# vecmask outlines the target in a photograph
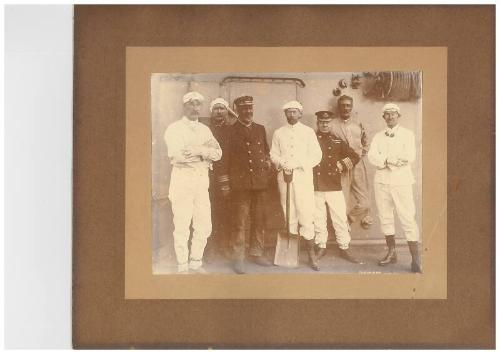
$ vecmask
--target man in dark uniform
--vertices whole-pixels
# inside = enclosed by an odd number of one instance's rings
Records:
[[[245,243],[246,229],[250,220],[250,242],[249,256],[254,263],[265,266],[271,265],[264,257],[265,205],[266,190],[268,186],[268,177],[270,168],[269,149],[264,126],[253,122],[253,96],[242,96],[234,100],[239,119],[229,128],[229,148],[224,152],[228,154],[228,170],[231,190],[232,210],[232,218],[233,222],[231,242],[234,261],[233,267],[236,273],[241,274],[245,273]]]
[[[313,170],[314,179],[315,203],[314,225],[315,227],[315,242],[317,246],[317,255],[318,259],[326,254],[326,245],[328,237],[327,222],[327,208],[329,211],[337,242],[340,249],[340,257],[354,263],[361,263],[352,254],[349,249],[349,244],[351,240],[348,221],[346,213],[346,204],[341,184],[341,174],[353,169],[360,158],[358,154],[346,143],[336,136],[331,133],[331,124],[333,117],[333,113],[329,111],[316,111],[318,129],[317,136],[322,152],[322,160]]]
[[[209,125],[210,130],[218,142],[222,150],[222,158],[212,164],[212,170],[209,171],[210,183],[209,191],[211,204],[212,228],[212,235],[208,242],[206,252],[209,260],[213,258],[217,253],[224,256],[229,254],[229,243],[231,231],[230,227],[231,223],[230,190],[229,178],[227,165],[228,161],[229,129],[231,125],[228,119],[228,112],[229,106],[226,100],[222,98],[216,98],[211,102],[210,107],[211,115]]]

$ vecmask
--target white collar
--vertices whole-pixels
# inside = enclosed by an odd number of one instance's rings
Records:
[[[181,119],[187,126],[191,127],[195,127],[199,122],[199,120],[197,119],[195,120],[191,120],[185,116],[184,115]]]
[[[290,129],[293,130],[294,130],[302,125],[300,121],[297,121],[297,123],[293,125],[292,125],[287,122],[286,126]]]

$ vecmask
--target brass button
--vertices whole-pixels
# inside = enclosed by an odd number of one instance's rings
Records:
[[[248,170],[251,172],[254,170],[251,168]]]
[[[328,175],[331,175],[333,173],[329,172]]]
[[[246,145],[250,145],[250,143],[248,142],[246,142]]]
[[[249,163],[252,163],[252,160],[250,158]]]
[[[327,148],[330,150],[333,148],[329,147]]]
[[[248,151],[248,154],[251,154],[251,151]]]
[[[328,158],[332,158],[333,157],[329,155]]]
[[[317,175],[320,175],[320,172],[318,172]]]
[[[258,141],[258,145],[261,145],[260,141],[259,143]]]

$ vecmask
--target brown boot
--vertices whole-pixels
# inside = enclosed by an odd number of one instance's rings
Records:
[[[313,239],[309,239],[311,240],[306,240],[307,251],[309,259],[309,263],[312,269],[316,271],[319,271],[320,269],[318,265],[318,262],[317,257],[315,251],[315,244]]]
[[[408,241],[408,244],[410,252],[412,257],[411,266],[411,271],[415,273],[421,273],[420,260],[418,245],[418,242],[414,241]]]
[[[390,235],[386,236],[386,243],[388,247],[388,251],[387,255],[383,259],[379,261],[379,265],[381,266],[385,266],[389,264],[396,263],[397,261],[397,257],[395,247],[395,240],[394,235]]]

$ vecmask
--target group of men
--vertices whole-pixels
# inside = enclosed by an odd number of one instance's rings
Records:
[[[189,92],[183,96],[184,117],[168,126],[164,136],[172,168],[169,196],[172,205],[174,228],[174,244],[179,273],[205,272],[202,265],[208,238],[212,249],[220,249],[231,259],[234,271],[239,274],[245,274],[247,260],[264,267],[272,264],[264,256],[266,217],[266,193],[270,183],[272,170],[276,170],[282,208],[286,210],[286,177],[291,175],[289,209],[289,233],[304,238],[310,267],[314,270],[320,270],[319,261],[325,254],[328,235],[327,222],[327,209],[330,215],[341,257],[353,263],[361,263],[348,248],[351,240],[350,226],[359,216],[361,227],[368,228],[373,222],[370,215],[368,179],[366,172],[366,158],[377,168],[374,181],[375,197],[383,232],[386,238],[388,253],[378,264],[385,265],[397,262],[394,234],[394,208],[398,214],[406,236],[412,257],[412,272],[420,272],[418,246],[419,234],[416,222],[412,188],[414,181],[410,165],[415,160],[415,145],[413,132],[398,125],[401,112],[397,105],[389,103],[383,107],[382,116],[386,123],[386,129],[376,134],[370,146],[363,125],[351,119],[353,99],[347,96],[340,97],[338,101],[339,119],[329,111],[317,111],[317,131],[301,123],[303,108],[300,102],[293,100],[282,106],[287,123],[274,132],[270,149],[268,145],[265,127],[253,121],[253,97],[243,96],[233,100],[238,119],[231,125],[228,119],[229,103],[222,98],[217,98],[210,103],[211,118],[208,126],[198,121],[204,98],[199,92]],[[345,197],[352,194],[354,203],[348,211]]]

